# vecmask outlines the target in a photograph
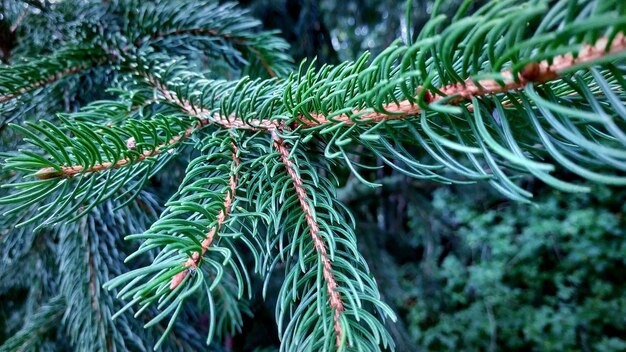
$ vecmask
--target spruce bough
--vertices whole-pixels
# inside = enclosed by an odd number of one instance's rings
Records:
[[[9,237],[56,230],[71,255],[86,247],[87,256],[61,264],[90,277],[88,293],[102,331],[118,331],[108,319],[117,319],[126,329],[103,342],[105,349],[121,349],[133,332],[130,311],[146,326],[158,330],[154,348],[184,348],[168,337],[179,317],[192,314],[187,307],[196,303],[209,318],[208,342],[241,329],[241,316],[248,312],[244,302],[252,296],[251,275],[257,274],[267,282],[275,271],[284,269],[284,279],[277,298],[276,315],[282,350],[379,350],[395,346],[384,324],[396,316],[383,301],[358,247],[351,214],[336,198],[337,169],[346,168],[368,186],[379,186],[368,177],[372,157],[409,177],[444,183],[488,182],[506,197],[527,202],[532,196],[516,180],[528,174],[562,191],[589,192],[589,182],[626,185],[625,109],[626,5],[621,1],[492,1],[468,15],[466,1],[452,18],[439,13],[442,1],[436,3],[431,20],[407,43],[398,41],[372,59],[368,54],[336,66],[301,63],[295,71],[285,43],[272,32],[265,32],[234,5],[171,0],[150,4],[128,1],[79,5],[78,37],[70,37],[49,55],[0,68],[0,124],[20,137],[14,151],[4,152],[2,212]],[[100,258],[93,237],[116,221],[125,222],[126,239],[140,244],[125,261],[141,263],[110,275],[97,272],[94,257]],[[93,101],[76,112],[53,115],[48,109],[24,109],[28,106],[59,107],[59,92],[71,79],[98,76],[113,98]],[[168,164],[186,162],[187,166],[178,188],[154,221],[160,207],[146,189],[150,179],[170,179]],[[66,301],[65,322],[71,330],[88,323],[72,314],[83,314]],[[38,316],[47,317],[61,314],[63,298],[53,297]],[[113,294],[127,303],[111,315],[109,302]],[[82,226],[86,237],[80,240],[67,235]],[[89,344],[73,334],[73,346]],[[76,288],[67,281],[59,289],[68,292]],[[105,247],[115,252],[114,238]],[[560,169],[580,177],[566,178]],[[7,347],[24,342],[12,339]]]

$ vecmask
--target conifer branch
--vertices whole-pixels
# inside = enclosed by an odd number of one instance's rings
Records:
[[[220,3],[206,1],[181,3],[164,2],[163,5],[147,4],[139,11],[129,15],[131,24],[126,31],[132,36],[130,42],[139,47],[145,44],[162,47],[171,52],[178,52],[185,56],[184,50],[178,51],[178,45],[182,43],[194,46],[198,50],[210,53],[224,53],[229,56],[234,51],[240,52],[243,56],[237,54],[231,57],[236,61],[245,62],[244,56],[255,57],[262,68],[272,77],[288,75],[292,68],[292,60],[285,52],[289,45],[275,35],[275,31],[263,31],[259,22],[249,16],[246,10],[237,9],[233,3]],[[254,67],[258,63],[251,63],[250,67]],[[215,43],[215,38],[223,41]],[[185,12],[185,17],[179,14]]]
[[[105,162],[96,164],[91,167],[86,168],[81,165],[66,166],[62,166],[60,171],[53,167],[42,168],[34,174],[40,179],[61,178],[72,178],[79,174],[90,173],[95,173],[107,170],[117,169],[126,165],[140,162],[149,157],[154,157],[168,147],[184,140],[190,136],[196,130],[203,127],[206,121],[199,120],[194,126],[187,128],[183,134],[175,136],[167,142],[158,146],[151,150],[147,150],[135,158],[126,158],[119,160],[115,163],[111,162]],[[127,143],[132,144],[133,140],[129,140]]]
[[[15,125],[16,136],[31,146],[3,155],[5,172],[15,173],[0,205],[15,204],[4,213],[38,229],[65,220],[71,223],[106,201],[117,209],[134,206],[125,217],[146,216],[143,207],[132,202],[148,181],[185,147],[194,145],[193,159],[188,162],[182,182],[168,182],[165,187],[179,186],[152,227],[136,226],[126,239],[144,241],[128,259],[148,256],[152,263],[123,274],[104,285],[129,303],[109,318],[110,303],[99,292],[101,258],[98,237],[75,238],[68,232],[59,246],[61,263],[71,263],[80,277],[80,299],[73,299],[66,314],[81,314],[70,326],[73,340],[85,341],[85,324],[90,324],[92,336],[104,332],[113,339],[99,341],[100,349],[117,348],[115,329],[106,324],[136,304],[151,317],[145,327],[160,326],[159,349],[180,317],[186,315],[186,300],[199,293],[207,294],[210,321],[207,344],[216,336],[233,335],[247,309],[241,304],[245,293],[253,294],[247,259],[254,259],[256,271],[266,275],[266,287],[277,264],[286,268],[276,304],[276,319],[282,350],[378,350],[395,347],[384,321],[396,315],[385,303],[358,247],[355,221],[334,190],[344,175],[331,172],[338,163],[364,184],[371,187],[372,159],[400,173],[405,178],[456,184],[484,180],[509,199],[525,201],[532,196],[516,176],[530,174],[549,185],[568,192],[586,192],[590,188],[557,172],[556,165],[591,182],[626,186],[626,112],[624,108],[626,40],[624,9],[619,1],[536,1],[492,2],[470,14],[466,2],[452,19],[436,14],[410,44],[393,43],[373,59],[366,52],[356,60],[334,65],[301,64],[294,73],[285,42],[229,3],[169,1],[143,4],[90,5],[69,28],[65,48],[48,57],[8,67],[0,79],[0,110],[10,112],[9,122],[34,111],[44,119]],[[73,74],[106,84],[102,74],[118,74],[117,100],[94,101],[80,111],[49,120],[49,112],[60,105],[58,88]],[[65,297],[73,297],[76,286],[71,274],[63,276],[62,289]],[[112,71],[87,68],[105,63]],[[93,44],[75,47],[74,38]],[[218,68],[210,73],[197,72],[207,66]],[[251,255],[240,253],[243,246],[249,247]]]
[[[156,88],[166,101],[177,106],[189,115],[197,117],[204,125],[213,124],[223,128],[232,129],[244,129],[257,131],[260,130],[272,130],[280,126],[275,122],[267,120],[253,119],[248,121],[244,121],[240,118],[233,114],[227,117],[222,116],[218,113],[212,113],[208,110],[203,108],[194,106],[190,101],[180,97],[174,92],[168,89],[165,85],[158,81],[155,77],[147,75],[148,82]]]
[[[289,176],[290,177],[298,199],[300,207],[304,213],[314,247],[318,253],[323,267],[323,276],[329,297],[329,305],[334,311],[334,322],[333,327],[336,333],[336,345],[340,347],[343,333],[340,321],[339,320],[344,308],[343,302],[340,294],[337,290],[338,285],[335,277],[330,259],[328,257],[326,245],[318,233],[321,231],[312,211],[307,193],[303,186],[302,180],[296,171],[294,163],[289,158],[290,152],[281,139],[274,130],[272,133],[273,144],[275,148],[279,153],[282,161]]]
[[[577,56],[571,53],[557,56],[550,60],[528,63],[516,76],[509,70],[501,72],[502,81],[487,79],[474,80],[470,77],[464,82],[447,85],[439,89],[437,93],[425,91],[425,104],[431,104],[449,97],[453,97],[445,102],[454,106],[476,97],[484,97],[521,89],[531,83],[539,84],[560,79],[563,72],[578,65],[593,62],[601,59],[608,55],[621,53],[626,51],[626,38],[621,31],[615,37],[607,49],[608,37],[599,38],[594,45],[583,45]],[[372,112],[361,115],[358,121],[354,121],[346,113],[329,119],[324,114],[310,113],[312,120],[301,115],[300,119],[306,127],[315,127],[335,123],[344,123],[349,126],[358,123],[365,123],[372,124],[386,120],[395,120],[417,115],[422,112],[423,108],[407,100],[396,103],[391,103],[383,106],[384,113],[378,112]],[[357,116],[362,111],[356,110],[351,113]],[[470,104],[467,109],[473,110]]]
[[[61,71],[51,75],[46,78],[32,83],[28,85],[17,90],[16,92],[4,95],[0,95],[0,104],[10,100],[14,99],[31,91],[47,86],[56,82],[70,75],[75,74],[90,68],[96,67],[107,61],[104,58],[96,61],[92,65],[84,64],[78,65],[66,68]]]
[[[222,38],[231,41],[236,44],[243,45],[250,45],[246,38],[226,33],[222,33],[218,30],[205,28],[192,28],[190,29],[179,29],[167,32],[158,32],[150,37],[151,42],[161,39],[174,36],[195,35],[199,36],[208,35]],[[257,47],[251,46],[250,51],[255,54],[270,77],[276,77],[277,75],[267,62]],[[139,47],[145,43],[140,40],[135,42],[135,46]]]
[[[426,91],[424,99],[427,105],[447,99],[445,104],[458,105],[475,97],[485,97],[522,89],[530,83],[539,84],[560,79],[563,73],[579,65],[601,60],[608,55],[623,53],[626,49],[626,38],[621,31],[611,40],[611,45],[607,48],[609,39],[605,37],[600,38],[592,45],[583,45],[581,49],[576,56],[572,53],[563,54],[548,60],[537,62],[532,62],[524,66],[516,75],[510,70],[499,72],[503,80],[483,79],[476,80],[469,78],[461,83],[453,83],[431,91]],[[330,118],[321,113],[309,113],[313,120],[300,113],[298,119],[307,128],[339,123],[350,125],[357,123],[374,124],[381,121],[403,119],[410,116],[415,116],[422,112],[424,108],[406,99],[397,103],[391,103],[383,106],[384,112],[371,112],[363,114],[362,110],[354,110],[351,115],[360,115],[358,120],[351,119],[349,115],[343,114]],[[263,119],[253,119],[246,121],[235,115],[225,117],[202,108],[195,107],[188,101],[179,97],[154,78],[149,76],[150,83],[158,89],[166,100],[179,106],[187,113],[224,128],[263,130],[271,131],[284,127],[280,123]],[[466,107],[471,111],[474,107],[470,104]]]
[[[59,295],[51,298],[40,306],[25,322],[23,327],[0,345],[0,352],[9,352],[34,350],[37,342],[41,340],[44,334],[51,329],[53,329],[63,315],[66,307],[63,297]]]
[[[238,170],[240,163],[237,146],[231,142],[232,152],[231,156],[232,160],[231,173],[229,179],[229,185],[230,187],[224,198],[223,207],[218,214],[216,218],[217,224],[210,229],[201,244],[201,252],[194,252],[188,260],[182,264],[186,269],[172,277],[170,285],[170,290],[174,290],[184,279],[191,270],[195,270],[213,242],[215,237],[219,232],[224,222],[229,215],[235,196],[238,183]]]
[[[484,97],[521,89],[531,83],[539,84],[560,79],[563,72],[581,64],[590,63],[601,59],[608,55],[621,53],[626,51],[626,37],[620,32],[615,37],[607,51],[608,38],[601,38],[593,45],[584,45],[576,57],[571,53],[557,56],[550,60],[528,63],[513,79],[514,75],[511,70],[501,71],[502,81],[487,79],[476,80],[469,78],[464,82],[447,85],[438,89],[433,89],[437,92],[425,91],[425,104],[432,104],[447,98],[446,104],[457,105],[476,97]],[[217,113],[212,113],[206,109],[192,105],[188,100],[179,97],[154,77],[146,75],[148,82],[155,87],[167,101],[178,106],[188,114],[197,117],[206,124],[214,124],[223,128],[232,129],[266,130],[270,133],[276,129],[286,128],[283,124],[265,119],[253,119],[245,121],[241,118],[233,114],[225,117]],[[383,106],[384,113],[378,112],[371,112],[362,114],[362,110],[353,110],[352,115],[360,115],[359,120],[352,120],[348,114],[342,114],[332,118],[327,118],[325,114],[309,112],[312,119],[300,114],[298,119],[307,128],[340,123],[351,125],[358,123],[373,124],[381,121],[403,119],[407,117],[417,115],[423,111],[422,107],[407,100],[396,103],[391,103]],[[474,107],[470,104],[466,107],[471,111]]]
[[[593,45],[584,45],[576,57],[571,53],[557,56],[552,59],[527,64],[516,76],[509,70],[501,72],[502,81],[487,79],[478,80],[468,79],[464,82],[451,84],[443,87],[436,93],[425,92],[425,103],[432,104],[447,98],[446,104],[460,104],[475,97],[482,97],[522,89],[530,83],[543,83],[561,78],[562,73],[578,65],[597,61],[608,55],[620,53],[626,51],[626,37],[620,31],[608,46],[608,38],[601,38]],[[39,179],[60,178],[70,178],[82,173],[97,172],[119,168],[130,163],[135,163],[156,155],[164,148],[187,138],[198,129],[210,124],[229,129],[265,130],[271,132],[284,127],[282,123],[265,119],[252,119],[245,121],[233,114],[226,117],[203,108],[194,106],[190,101],[180,97],[153,76],[145,74],[146,79],[162,96],[164,100],[179,107],[184,112],[199,119],[197,124],[188,128],[184,134],[175,137],[158,147],[144,152],[136,158],[125,158],[114,163],[106,162],[98,164],[86,169],[82,165],[63,166],[60,171],[52,167],[42,168],[36,174]],[[308,128],[337,123],[352,125],[356,123],[374,124],[381,121],[401,119],[418,114],[423,111],[422,107],[407,100],[384,105],[385,113],[373,112],[362,114],[357,121],[344,114],[328,119],[325,114],[309,113],[313,120],[301,115],[299,120]],[[62,77],[80,69],[78,67],[72,70],[68,69],[58,76]],[[466,107],[472,111],[471,104]],[[362,113],[357,110],[353,114]]]
[[[608,55],[618,54],[626,51],[626,38],[621,31],[614,37],[609,47],[609,39],[605,37],[600,38],[592,45],[583,45],[581,50],[577,54],[569,53],[557,56],[551,59],[527,64],[516,75],[510,70],[499,72],[503,80],[483,79],[476,80],[469,78],[461,83],[453,83],[431,91],[426,91],[424,98],[426,105],[435,103],[447,99],[446,104],[457,105],[477,97],[485,97],[522,89],[530,83],[539,84],[560,79],[563,73],[579,65],[601,60]],[[417,115],[423,111],[423,107],[408,100],[404,100],[397,103],[391,103],[383,106],[384,113],[375,111],[363,114],[362,110],[354,110],[351,115],[360,115],[358,120],[351,119],[349,115],[343,114],[330,118],[320,113],[309,113],[313,120],[300,113],[298,120],[307,128],[339,123],[350,125],[357,123],[374,124],[381,121],[403,119],[407,117]],[[211,123],[216,124],[223,128],[262,130],[271,131],[285,127],[282,124],[264,119],[253,119],[246,121],[235,115],[224,117],[217,113],[212,114],[205,109],[194,107],[189,101],[179,98],[154,78],[148,80],[159,90],[166,100],[178,105],[190,115],[200,116],[211,116]],[[470,104],[466,107],[471,111],[474,107]]]
[[[72,178],[79,174],[88,173],[95,173],[119,168],[129,164],[140,162],[149,157],[153,157],[157,155],[169,146],[182,141],[186,139],[195,132],[205,126],[211,124],[215,124],[224,128],[259,130],[271,130],[277,128],[278,124],[272,121],[256,120],[245,122],[233,116],[228,118],[223,117],[217,113],[212,113],[206,109],[194,107],[188,100],[178,97],[176,93],[168,89],[165,85],[161,83],[154,77],[149,75],[145,78],[152,84],[168,103],[178,106],[183,111],[191,116],[195,116],[198,120],[196,124],[190,127],[181,135],[176,136],[167,142],[151,150],[147,150],[135,158],[125,158],[114,162],[105,162],[96,164],[89,168],[85,168],[81,165],[62,166],[60,171],[53,167],[48,167],[38,170],[35,174],[39,179],[62,178]]]
[[[504,71],[500,73],[504,80],[500,82],[488,79],[476,80],[468,79],[462,83],[455,83],[442,87],[438,93],[426,92],[425,101],[431,104],[448,97],[452,97],[447,104],[459,104],[475,97],[488,96],[520,89],[531,83],[543,83],[559,79],[562,72],[581,64],[588,63],[601,59],[607,55],[620,53],[626,50],[626,37],[620,32],[614,38],[607,50],[608,38],[601,38],[593,45],[584,45],[576,57],[571,53],[557,56],[552,59],[527,64],[517,75],[515,80],[512,71]],[[132,162],[138,162],[157,154],[162,148],[187,138],[196,130],[208,124],[215,124],[223,128],[259,130],[273,131],[282,126],[274,121],[255,119],[246,122],[234,115],[225,118],[218,113],[212,113],[206,109],[194,107],[188,100],[181,98],[151,75],[146,78],[156,88],[165,100],[180,107],[183,111],[198,118],[198,124],[187,129],[183,135],[175,137],[167,143],[151,151],[146,151],[136,159],[132,160],[128,158],[120,160],[116,163],[106,162],[84,170],[82,166],[64,166],[61,171],[51,168],[43,168],[36,173],[38,178],[45,179],[57,177],[66,178],[72,177],[80,173],[95,172],[118,168]],[[419,114],[424,109],[413,103],[406,100],[383,106],[386,113],[374,112],[361,115],[359,123],[375,123],[385,120],[401,119]],[[329,120],[324,114],[309,113],[315,120],[306,119],[302,114],[299,119],[308,127],[337,123],[353,124],[357,123],[344,113]],[[67,69],[45,81],[36,82],[31,87],[36,87],[48,84],[67,75],[85,69],[83,65],[71,69]],[[352,113],[359,114],[358,110]],[[4,97],[0,97],[2,103]],[[472,109],[471,105],[467,108]]]

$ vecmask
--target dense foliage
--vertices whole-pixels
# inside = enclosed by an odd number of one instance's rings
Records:
[[[472,198],[446,188],[435,190],[426,219],[413,205],[407,210],[412,216],[412,241],[417,248],[431,247],[419,263],[408,263],[402,267],[402,287],[405,291],[400,304],[408,310],[407,322],[417,343],[428,350],[453,350],[564,351],[568,350],[619,351],[626,349],[624,316],[626,309],[623,280],[626,227],[624,216],[624,192],[615,193],[606,188],[596,189],[593,195],[571,195],[547,191],[538,199],[536,205],[502,204],[490,196],[472,194]]]
[[[530,204],[536,179],[561,192],[590,193],[594,184],[626,185],[626,79],[626,5],[621,1],[490,0],[481,6],[470,1],[405,2],[401,25],[389,30],[402,36],[352,60],[326,66],[312,59],[295,65],[286,42],[234,4],[211,1],[69,1],[58,2],[2,1],[2,28],[13,44],[1,48],[6,65],[0,68],[0,131],[2,159],[0,292],[3,335],[10,336],[0,350],[149,350],[197,350],[208,344],[217,349],[234,349],[232,338],[263,312],[253,304],[263,298],[271,307],[281,351],[406,349],[415,343],[431,349],[466,348],[495,349],[498,344],[512,349],[619,348],[620,319],[600,321],[599,306],[620,307],[619,283],[611,276],[621,268],[620,219],[608,196],[570,198],[564,210],[558,194],[538,201],[540,211],[518,205],[498,213],[472,208],[439,190],[432,201],[407,202],[408,195],[392,195],[398,210],[395,215],[381,207],[385,200],[354,201],[382,185],[401,188],[418,179],[424,185],[483,182],[511,200]],[[315,7],[304,1],[298,22],[313,24],[318,33],[302,43],[329,43],[341,52],[322,51],[321,58],[346,60],[387,32],[357,27],[361,46],[338,47],[346,28],[325,29],[317,12],[334,6],[326,1]],[[430,236],[419,266],[411,262],[393,272],[387,256],[360,230],[374,217],[379,231],[390,230],[393,235]],[[454,233],[444,249],[432,239],[441,232],[423,226],[440,212]],[[350,1],[336,6],[342,14],[354,11]],[[549,334],[564,335],[574,340],[556,341]],[[467,321],[461,330],[449,320]],[[406,209],[407,219],[393,222]],[[426,222],[421,207],[431,209]],[[394,325],[399,313],[407,319]]]

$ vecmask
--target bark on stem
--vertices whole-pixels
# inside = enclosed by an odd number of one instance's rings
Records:
[[[227,117],[222,116],[218,113],[212,113],[208,110],[200,107],[193,106],[188,100],[178,97],[176,93],[170,90],[155,78],[148,75],[147,79],[159,92],[165,99],[165,100],[178,106],[178,107],[189,115],[198,117],[201,121],[206,121],[206,124],[214,124],[226,129],[245,129],[258,131],[259,130],[271,130],[279,126],[277,122],[268,120],[252,119],[246,122],[234,115]]]
[[[97,164],[89,168],[85,168],[81,165],[65,166],[60,167],[61,170],[51,167],[43,168],[37,171],[36,175],[39,179],[62,178],[70,178],[82,173],[99,172],[107,170],[119,168],[131,163],[139,162],[149,157],[155,156],[161,152],[165,147],[186,139],[195,131],[209,124],[216,124],[226,128],[248,129],[255,130],[265,130],[277,127],[276,123],[269,121],[254,120],[249,123],[245,123],[235,118],[225,118],[218,114],[211,114],[208,110],[199,108],[194,108],[189,101],[178,98],[176,94],[168,89],[153,78],[148,76],[149,81],[154,85],[162,96],[168,101],[178,106],[185,112],[190,115],[198,118],[196,125],[189,127],[183,135],[176,136],[167,142],[151,150],[144,151],[138,158],[125,158],[118,161],[116,163],[108,162]]]

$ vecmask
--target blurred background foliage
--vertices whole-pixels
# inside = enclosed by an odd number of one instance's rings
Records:
[[[560,193],[530,180],[522,180],[525,188],[537,195],[532,205],[512,203],[482,185],[452,187],[408,180],[393,170],[382,168],[374,172],[384,188],[370,189],[347,176],[339,195],[355,214],[360,245],[380,286],[384,298],[399,314],[400,322],[390,327],[400,351],[430,350],[509,351],[626,351],[626,218],[626,191],[599,186],[590,194],[576,195]],[[432,12],[434,1],[413,0],[408,32],[404,0],[241,0],[242,4],[269,29],[279,29],[292,47],[292,54],[296,60],[317,57],[318,63],[335,63],[354,58],[365,50],[378,53],[397,39],[417,33]],[[28,35],[28,31],[42,29],[13,27],[21,12],[5,7],[14,2],[0,1],[0,60],[6,63],[34,53],[42,54],[54,49],[57,38],[67,34],[57,33]],[[273,350],[278,344],[273,319],[273,302],[264,302],[257,294],[251,305],[255,318],[244,318],[244,331],[219,347],[225,350]],[[13,315],[21,301],[35,299],[32,292],[17,289],[0,294],[0,342],[15,333],[19,319]],[[47,265],[45,251],[56,244],[46,234],[31,238],[40,258],[29,261],[35,265]],[[65,103],[59,110],[72,111],[81,105],[82,97],[66,96]],[[77,80],[74,84],[89,92],[97,92],[98,82]],[[73,21],[70,10],[54,14],[56,21]],[[45,16],[48,1],[28,1],[31,6],[41,7],[41,16]],[[53,301],[48,318],[53,322],[60,317]],[[3,148],[7,147],[12,135],[6,131],[1,134]],[[111,243],[98,245],[122,256]],[[161,184],[166,180],[154,180],[153,188],[172,188]],[[451,12],[461,1],[449,1],[445,4]],[[46,349],[57,350],[68,344],[59,343]],[[35,39],[19,41],[15,31],[24,31],[20,37]],[[1,280],[10,280],[13,273],[2,273]],[[281,278],[277,274],[275,287],[269,289],[278,290]],[[482,1],[473,1],[470,6],[477,7]],[[103,228],[107,224],[90,225]]]
[[[368,223],[361,222],[361,239],[377,274],[388,300],[394,303],[403,319],[411,348],[436,351],[462,350],[479,351],[624,351],[626,347],[626,329],[625,325],[626,301],[624,279],[626,244],[626,225],[624,217],[626,192],[597,187],[593,194],[576,195],[566,194],[541,187],[532,189],[538,196],[533,205],[510,203],[482,186],[442,187],[434,190],[428,186],[413,186],[400,183],[394,191],[352,202],[358,216],[369,218]]]

